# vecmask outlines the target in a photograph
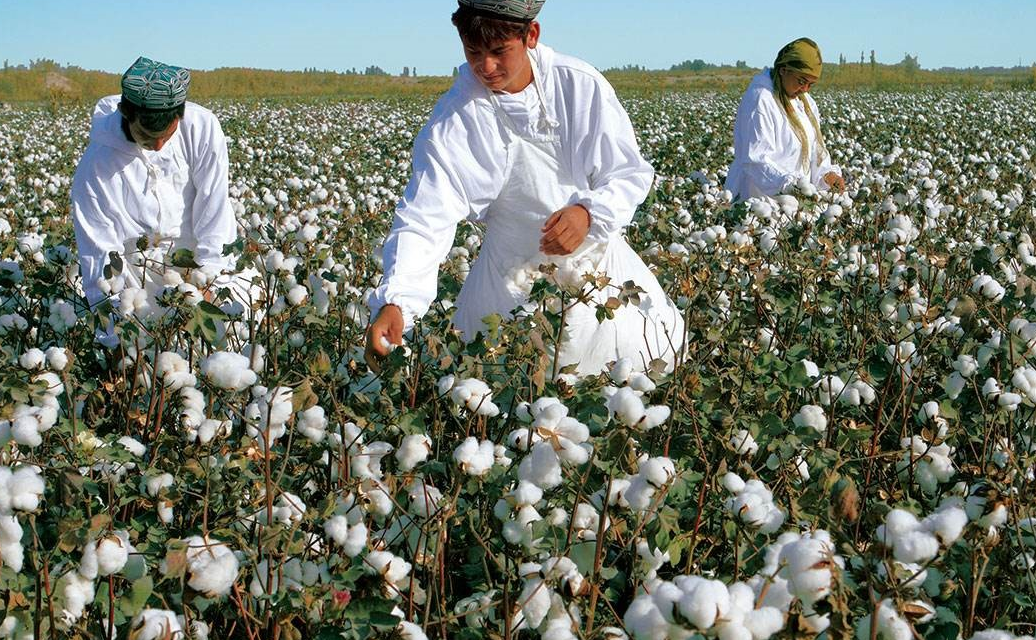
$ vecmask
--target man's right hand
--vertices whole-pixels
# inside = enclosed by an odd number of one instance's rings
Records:
[[[367,330],[365,354],[365,359],[369,367],[376,372],[380,369],[379,361],[390,353],[394,346],[402,344],[402,335],[404,327],[404,321],[401,309],[397,305],[389,304],[382,307],[377,317]]]

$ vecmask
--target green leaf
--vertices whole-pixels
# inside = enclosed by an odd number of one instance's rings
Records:
[[[170,256],[171,263],[174,267],[183,268],[198,268],[200,265],[195,262],[193,251],[185,248],[181,248],[174,251]]]
[[[129,593],[124,596],[120,603],[120,607],[123,613],[128,617],[133,617],[140,613],[143,609],[152,593],[154,587],[152,577],[145,575],[132,583]]]

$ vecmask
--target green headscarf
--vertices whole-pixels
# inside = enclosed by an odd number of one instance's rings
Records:
[[[771,72],[774,95],[782,106],[793,130],[801,145],[800,164],[805,174],[810,174],[810,165],[808,137],[784,88],[780,75],[781,68],[789,68],[820,79],[823,64],[821,53],[818,46],[813,40],[803,37],[789,43],[780,50],[774,62]],[[801,102],[815,133],[816,149],[818,165],[827,154],[826,148],[817,118],[803,94],[798,97]]]

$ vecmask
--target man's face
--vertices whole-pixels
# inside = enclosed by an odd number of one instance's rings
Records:
[[[787,67],[783,67],[780,71],[782,85],[787,96],[794,99],[807,92],[817,83],[818,77]]]
[[[523,90],[532,82],[532,72],[530,60],[527,53],[527,48],[534,48],[538,41],[539,23],[533,22],[524,41],[518,37],[491,43],[487,46],[464,43],[465,57],[476,77],[484,86],[493,91],[513,93]]]
[[[178,128],[179,118],[176,118],[164,132],[151,132],[140,126],[139,122],[131,122],[128,124],[129,130],[136,143],[147,150],[159,151],[174,134]]]

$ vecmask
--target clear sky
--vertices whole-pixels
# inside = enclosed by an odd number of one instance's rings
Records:
[[[287,3],[268,0],[0,0],[0,57],[18,65],[41,57],[90,69],[122,72],[139,54],[195,69],[237,66],[271,69],[317,68],[339,70],[377,65],[394,74],[405,66],[416,67],[420,74],[448,74],[463,58],[449,19],[455,0],[301,0]],[[900,62],[905,52],[918,56],[922,67],[1027,65],[1036,62],[1036,0],[845,0],[779,2],[772,0],[720,1],[680,0],[548,0],[540,16],[545,43],[604,68],[633,63],[660,69],[685,60],[700,58],[708,62],[746,61],[750,66],[766,66],[784,43],[804,34],[818,41],[827,61],[836,61],[841,53],[853,61],[874,49],[880,62]]]

